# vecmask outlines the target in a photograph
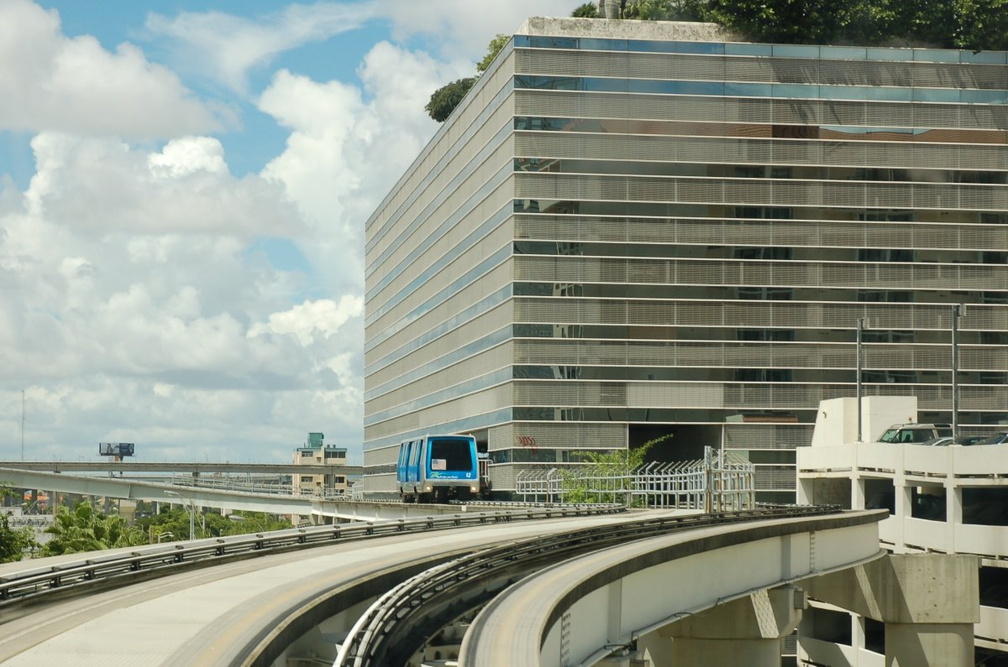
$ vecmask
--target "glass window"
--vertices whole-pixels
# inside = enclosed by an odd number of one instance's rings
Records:
[[[471,442],[465,439],[451,438],[431,438],[431,465],[432,469],[451,471],[464,471],[473,469]],[[435,468],[435,461],[443,461],[442,467]]]

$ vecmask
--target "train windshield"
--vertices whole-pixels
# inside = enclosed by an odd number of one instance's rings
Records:
[[[431,438],[431,470],[458,471],[469,471],[473,469],[474,463],[472,457],[471,441],[464,439]]]

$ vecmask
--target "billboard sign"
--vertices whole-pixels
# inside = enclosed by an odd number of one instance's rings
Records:
[[[117,456],[119,457],[134,456],[134,443],[99,443],[99,455],[104,456]]]

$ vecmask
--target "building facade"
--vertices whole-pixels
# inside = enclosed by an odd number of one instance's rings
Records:
[[[347,448],[324,443],[324,434],[320,432],[310,432],[304,445],[296,449],[293,455],[294,465],[332,466],[332,472],[293,473],[292,478],[292,488],[294,495],[314,495],[323,496],[344,495],[349,492],[350,484],[347,473]]]
[[[862,375],[864,395],[916,395],[922,421],[952,421],[952,324],[958,329],[959,422],[978,427],[1008,420],[1008,61],[1004,52],[779,45],[740,42],[711,25],[581,19],[529,19],[369,219],[366,232],[365,489],[391,490],[397,442],[425,432],[471,432],[491,456],[494,490],[508,490],[523,469],[574,463],[582,450],[618,450],[666,437],[650,453],[657,460],[699,459],[706,444],[736,451],[757,466],[758,501],[794,500],[795,448],[809,443],[819,401],[856,395],[858,321],[863,322]]]

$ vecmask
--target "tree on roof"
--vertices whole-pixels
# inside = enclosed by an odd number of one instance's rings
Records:
[[[477,81],[478,76],[487,70],[492,63],[494,59],[507,44],[510,39],[508,35],[498,34],[489,42],[487,53],[476,65],[477,75],[456,80],[434,91],[425,108],[431,118],[438,122],[442,122],[447,119]]]

